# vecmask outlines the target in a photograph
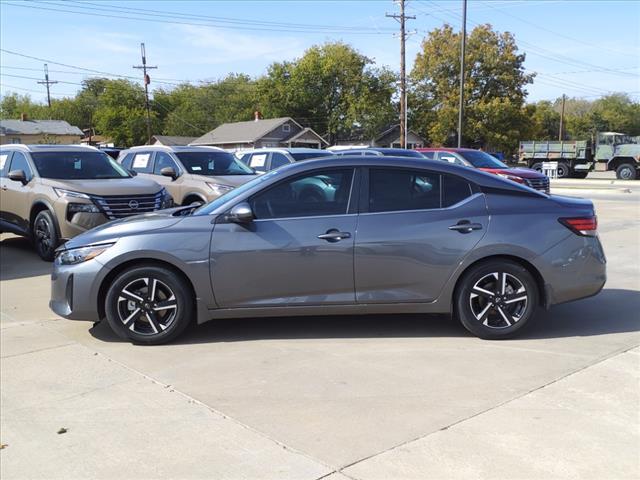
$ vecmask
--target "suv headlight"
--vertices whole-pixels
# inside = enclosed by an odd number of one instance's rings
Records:
[[[58,196],[61,197],[68,197],[77,198],[90,199],[90,197],[86,194],[79,192],[57,188],[54,187],[53,189]]]
[[[508,174],[500,173],[496,174],[499,176],[515,182],[517,183],[524,184],[525,182],[525,180],[521,177],[516,176]]]
[[[210,183],[207,182],[207,184],[213,191],[213,192],[219,196],[223,195],[228,192],[234,189],[235,187],[229,185]]]
[[[109,244],[105,244],[83,247],[75,248],[67,250],[63,250],[59,252],[55,259],[55,264],[60,265],[72,265],[81,263],[92,259],[98,256],[115,244],[111,243]]]
[[[173,207],[174,203],[172,196],[171,196],[165,188],[163,188],[160,192],[161,200],[161,204],[160,209],[165,209]]]

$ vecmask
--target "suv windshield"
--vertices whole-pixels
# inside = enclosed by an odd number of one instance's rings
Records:
[[[210,152],[181,152],[176,154],[189,173],[193,174],[209,176],[240,175],[251,175],[255,173],[252,169],[236,159],[232,154],[225,152],[212,151]]]
[[[484,152],[480,151],[472,150],[462,151],[456,152],[460,155],[468,162],[473,166],[477,168],[508,168],[508,166],[500,161],[494,157]]]
[[[328,152],[319,151],[317,152],[291,152],[290,154],[296,161],[300,161],[313,158],[316,158],[332,156],[335,154]]]
[[[125,169],[103,152],[75,151],[68,152],[60,151],[54,152],[42,152],[32,153],[31,155],[40,176],[44,178],[53,179],[79,180],[86,179],[106,179],[127,178],[132,177]]]

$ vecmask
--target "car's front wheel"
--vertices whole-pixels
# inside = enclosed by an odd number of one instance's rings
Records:
[[[32,228],[32,238],[36,251],[41,258],[46,261],[53,261],[55,255],[55,251],[60,241],[55,225],[52,213],[47,210],[42,210],[36,216]]]
[[[105,299],[105,312],[109,324],[116,334],[135,343],[144,344],[159,344],[169,342],[182,333],[192,320],[194,309],[194,299],[192,291],[181,276],[168,268],[157,266],[138,266],[126,270],[118,274],[111,283]]]
[[[473,266],[462,278],[455,295],[455,313],[465,328],[482,339],[500,339],[513,337],[531,321],[538,304],[539,294],[537,284],[529,271],[517,263],[507,260],[492,260]]]

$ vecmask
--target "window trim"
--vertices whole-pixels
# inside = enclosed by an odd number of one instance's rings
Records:
[[[291,131],[291,125],[287,123],[286,123],[282,125],[282,131],[285,133],[290,133]]]
[[[331,215],[313,215],[269,218],[259,219],[254,219],[252,222],[277,221],[303,219],[320,218],[327,218],[351,216],[359,214],[358,208],[359,204],[359,198],[356,202],[354,195],[358,193],[355,189],[360,188],[359,179],[360,168],[351,166],[340,166],[338,167],[322,167],[317,169],[305,171],[295,175],[289,176],[279,181],[274,183],[242,200],[239,202],[246,202],[250,204],[255,197],[268,191],[280,185],[285,182],[295,181],[299,178],[309,176],[315,172],[342,170],[352,170],[351,184],[347,204],[346,213],[335,214]],[[356,188],[356,181],[358,181],[358,185]]]

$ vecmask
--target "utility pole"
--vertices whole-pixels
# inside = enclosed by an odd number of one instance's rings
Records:
[[[401,61],[400,75],[400,143],[403,149],[407,147],[407,110],[406,87],[406,70],[405,47],[406,39],[409,34],[414,32],[407,33],[405,29],[405,23],[407,19],[414,19],[417,17],[405,15],[405,0],[398,0],[400,8],[400,14],[386,14],[386,17],[394,18],[396,20],[400,23],[400,63]]]
[[[50,85],[58,83],[59,82],[55,81],[49,80],[48,67],[48,66],[45,62],[44,67],[45,81],[39,81],[36,83],[46,85],[47,93],[48,107],[51,108],[50,87]]]
[[[151,142],[151,125],[150,108],[148,86],[150,83],[150,78],[148,74],[147,75],[147,70],[152,69],[157,69],[157,66],[147,66],[146,61],[146,57],[145,44],[141,42],[141,51],[142,65],[133,66],[134,69],[142,69],[144,77],[145,97],[145,104],[147,116],[147,126],[148,144],[152,143]]]
[[[566,95],[564,94],[562,95],[561,112],[560,123],[559,132],[559,136],[558,140],[561,141],[563,140],[563,131],[564,123],[565,103]]]
[[[458,148],[462,147],[463,126],[464,118],[464,89],[465,67],[466,34],[466,24],[467,0],[463,0],[463,12],[462,23],[461,42],[460,65],[460,77],[459,100],[458,136],[458,140],[457,144]]]

